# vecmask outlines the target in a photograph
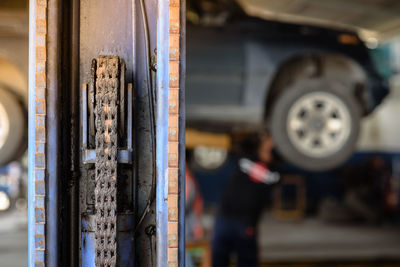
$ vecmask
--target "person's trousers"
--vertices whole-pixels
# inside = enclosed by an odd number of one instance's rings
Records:
[[[237,263],[237,267],[258,267],[258,252],[255,226],[245,224],[236,220],[220,216],[216,218],[212,243],[212,267],[228,267],[229,265],[231,256],[236,254]]]

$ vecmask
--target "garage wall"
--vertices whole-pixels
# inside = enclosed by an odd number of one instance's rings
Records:
[[[371,114],[362,121],[359,141],[357,147],[359,151],[366,151],[389,152],[389,153],[396,152],[400,152],[400,74],[392,78],[391,83],[391,92],[381,105]]]

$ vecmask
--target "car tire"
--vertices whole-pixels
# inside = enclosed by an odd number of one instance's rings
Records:
[[[0,165],[6,164],[15,159],[21,154],[21,150],[26,149],[27,140],[26,139],[27,128],[24,109],[15,96],[6,90],[1,88],[0,89]]]
[[[323,171],[336,167],[349,158],[353,151],[359,134],[361,113],[360,105],[351,93],[350,88],[335,79],[323,78],[309,78],[296,81],[280,94],[273,106],[270,127],[272,136],[275,142],[277,150],[283,157],[291,163],[303,169],[314,171]]]

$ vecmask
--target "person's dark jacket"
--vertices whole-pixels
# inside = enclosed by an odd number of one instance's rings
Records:
[[[237,158],[236,168],[232,177],[228,182],[220,203],[219,214],[224,217],[234,219],[242,222],[246,224],[255,226],[257,223],[266,203],[268,202],[270,187],[279,181],[279,174],[271,170],[269,166],[249,157],[242,156]]]

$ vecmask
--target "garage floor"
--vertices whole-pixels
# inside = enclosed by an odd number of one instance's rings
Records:
[[[269,267],[280,266],[294,266],[311,267],[318,266],[339,267],[382,266],[400,266],[400,227],[380,226],[382,227],[363,226],[335,225],[323,223],[317,219],[310,218],[297,222],[278,221],[269,214],[265,214],[260,225],[260,248],[262,261]],[[0,266],[15,267],[26,266],[27,258],[27,242],[26,213],[18,212],[13,212],[4,216],[0,216],[0,257],[1,261]]]
[[[27,223],[27,212],[23,211],[14,211],[4,214],[0,214],[0,267],[22,267],[27,266],[28,260]]]
[[[305,260],[310,261],[322,261],[361,260],[373,261],[383,259],[387,259],[400,260],[400,226],[372,226],[350,225],[337,225],[324,223],[315,218],[309,218],[295,222],[279,221],[275,219],[269,214],[265,214],[260,225],[260,255],[263,261],[301,261]],[[395,266],[400,266],[400,262]]]

